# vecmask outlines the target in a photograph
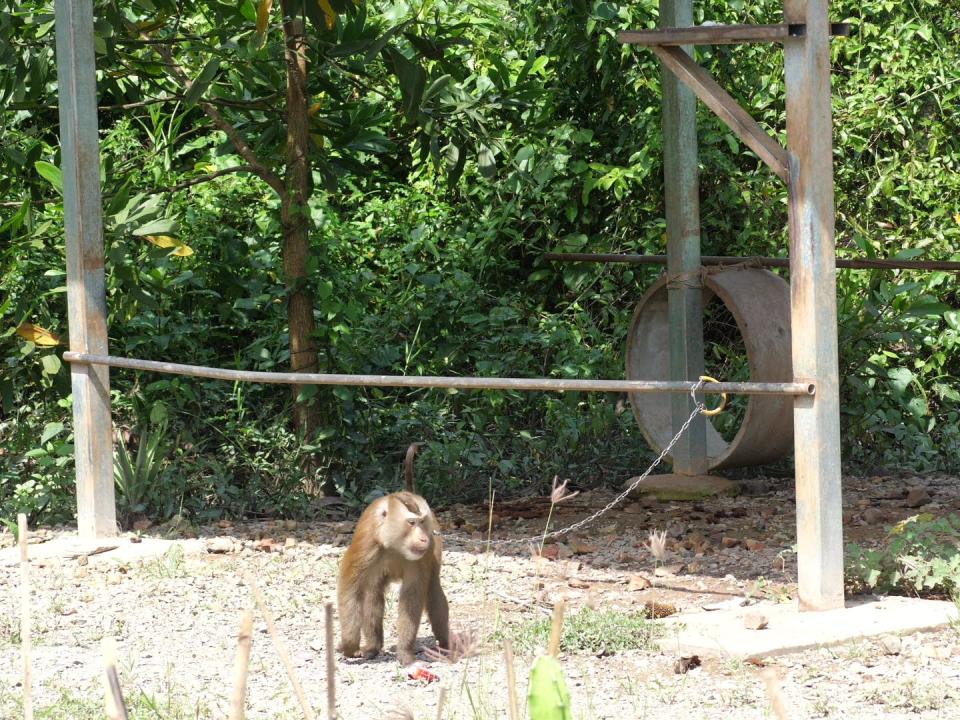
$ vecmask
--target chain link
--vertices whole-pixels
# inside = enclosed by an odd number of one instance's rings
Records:
[[[518,545],[535,542],[540,542],[567,534],[591,523],[621,503],[662,461],[698,415],[706,410],[705,404],[696,400],[696,392],[700,390],[705,382],[704,378],[700,378],[696,383],[691,386],[690,395],[695,405],[694,409],[675,435],[663,449],[659,455],[648,467],[643,474],[636,478],[628,487],[605,506],[591,515],[567,527],[531,537],[480,541],[489,546],[499,546]]]

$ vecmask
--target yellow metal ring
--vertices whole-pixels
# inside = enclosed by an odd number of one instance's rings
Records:
[[[713,409],[704,409],[702,413],[706,416],[715,416],[724,410],[727,400],[727,395],[725,392],[721,394],[721,402],[719,406]],[[702,381],[707,382],[718,383],[719,381],[712,377],[703,375],[698,378]]]

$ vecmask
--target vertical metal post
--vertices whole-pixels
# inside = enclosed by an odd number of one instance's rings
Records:
[[[694,380],[703,373],[703,315],[702,292],[697,274],[700,267],[700,228],[696,107],[696,97],[671,71],[662,67],[663,100],[664,174],[667,235],[667,274],[672,280],[668,284],[668,309],[670,340],[670,380]],[[674,472],[685,475],[699,475],[708,472],[705,418],[701,415],[696,418],[688,431],[679,439],[672,452]],[[692,0],[660,0],[660,27],[680,27],[693,25]],[[673,394],[671,398],[672,428],[675,433],[693,410],[693,402],[687,394]]]
[[[93,15],[93,0],[56,0],[55,8],[57,60],[63,171],[70,349],[75,352],[108,353],[98,142]],[[117,531],[112,460],[112,435],[108,367],[75,363],[71,367],[73,402],[78,526],[80,537],[85,540],[115,535]]]
[[[793,377],[817,381],[817,393],[813,398],[796,398],[794,408],[799,603],[801,609],[820,610],[844,607],[837,329],[832,156],[831,96],[828,0],[784,0],[785,22],[806,24],[804,36],[785,40],[786,117],[790,168],[789,207],[791,305]]]

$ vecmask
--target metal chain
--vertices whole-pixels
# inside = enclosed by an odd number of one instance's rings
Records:
[[[611,510],[621,502],[660,464],[683,434],[689,427],[697,415],[705,411],[706,407],[704,403],[697,401],[695,393],[702,388],[705,381],[702,377],[690,388],[690,395],[695,404],[694,409],[675,435],[663,449],[659,455],[648,467],[643,474],[638,477],[622,492],[604,507],[585,518],[567,527],[531,537],[481,541],[475,540],[491,546],[498,546],[517,545],[535,542],[540,542],[567,534],[584,526],[591,523]]]

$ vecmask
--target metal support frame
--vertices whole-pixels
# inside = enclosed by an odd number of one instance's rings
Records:
[[[790,244],[792,351],[794,377],[815,379],[819,385],[816,397],[794,399],[794,441],[796,478],[799,602],[801,609],[825,610],[844,606],[839,407],[839,386],[836,305],[831,106],[828,0],[784,0],[785,34],[759,31],[750,39],[745,32],[699,28],[696,41],[710,42],[712,38],[730,42],[759,40],[780,40],[784,44],[787,133],[788,149],[767,134],[711,76],[676,45],[685,38],[694,38],[694,32],[680,28],[666,28],[625,39],[648,45],[661,61],[684,83],[787,184]]]
[[[667,273],[672,278],[696,277],[700,266],[700,227],[696,100],[693,94],[666,66],[662,71],[663,100],[662,125],[664,148],[664,178],[667,237]],[[668,283],[668,303],[671,381],[694,380],[704,373],[702,289],[694,282]],[[693,476],[707,473],[709,466],[705,417],[698,415],[675,444],[672,456],[673,471],[678,474]],[[687,26],[693,23],[692,0],[660,0],[660,23],[666,26]],[[675,434],[693,411],[693,400],[685,394],[671,395],[671,424]],[[688,54],[693,48],[673,47],[675,51],[692,62]]]
[[[820,391],[815,399],[797,399],[794,406],[795,447],[810,450],[795,452],[799,601],[801,609],[825,610],[844,606],[837,306],[836,302],[831,97],[828,0],[784,0],[785,21],[806,24],[806,35],[784,42],[787,139],[790,153],[789,212],[792,347],[794,377],[816,379]]]
[[[97,123],[96,86],[92,0],[56,0],[55,11],[57,61],[66,245],[70,351],[106,354],[108,350]],[[78,530],[82,540],[113,536],[117,532],[114,490],[112,433],[108,368],[74,363],[71,367],[73,404]]]
[[[794,376],[810,380],[761,389],[758,383],[739,383],[742,392],[792,393],[795,397],[795,445],[804,450],[796,454],[799,595],[801,608],[821,610],[843,606],[843,586],[835,268],[831,140],[828,0],[785,0],[784,11],[789,34],[783,39],[786,75],[790,241]],[[84,539],[116,534],[108,366],[142,366],[149,362],[109,357],[107,347],[104,259],[100,199],[92,0],[56,0],[56,30],[66,225],[67,272],[71,351],[63,357],[72,362],[79,532]],[[691,31],[660,29],[660,43],[652,43],[666,66],[705,100],[747,142],[780,174],[783,155],[755,132],[687,55],[673,46],[691,41]],[[430,382],[437,387],[501,387],[508,389],[560,389],[560,382],[580,390],[641,390],[643,384],[626,381],[565,381],[561,379],[459,378],[392,378],[388,376],[317,376],[311,379],[280,373],[257,373],[284,377],[259,381],[422,386]],[[670,270],[686,268],[699,253],[698,234],[688,229],[689,246],[678,245]],[[689,0],[661,0],[666,16],[681,24],[689,21],[678,12]],[[159,371],[198,375],[197,368],[156,362]],[[689,389],[689,382],[654,383],[656,391]],[[208,368],[211,377],[240,372]],[[679,192],[689,192],[691,184],[680,181]],[[724,33],[709,30],[715,40]],[[740,41],[729,32],[726,41]],[[705,390],[722,391],[720,385]]]

